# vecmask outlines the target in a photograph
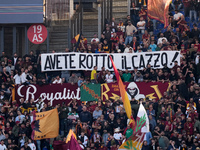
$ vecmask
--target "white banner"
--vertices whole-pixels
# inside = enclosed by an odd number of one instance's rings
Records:
[[[113,70],[111,60],[110,62],[109,55],[111,55],[115,64],[117,68],[117,69],[124,70],[129,69],[127,70],[132,70],[136,67],[140,70],[144,69],[149,63],[154,69],[163,68],[166,63],[169,68],[172,68],[174,65],[174,61],[177,61],[180,66],[180,52],[178,51],[161,51],[157,52],[153,52],[133,53],[124,53],[116,54],[96,53],[90,54],[92,53],[53,53],[41,54],[41,70],[44,71],[51,71],[72,70],[93,70],[93,66],[97,66],[98,70],[101,70],[101,66],[106,68],[104,69]]]

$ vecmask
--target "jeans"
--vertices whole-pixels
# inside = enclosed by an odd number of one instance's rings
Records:
[[[156,27],[156,20],[154,19],[152,19],[154,30],[158,29]]]
[[[133,39],[133,36],[127,36],[125,39],[125,44],[126,46],[129,42],[129,45]]]
[[[143,30],[138,30],[139,40],[142,41],[142,35],[144,34],[144,30],[142,29]]]
[[[182,6],[182,4],[179,4],[177,9],[180,10]],[[175,11],[175,9],[176,9],[174,4],[172,2],[171,5]]]
[[[36,140],[37,148],[39,150],[41,150],[41,141],[40,140]]]
[[[65,124],[65,119],[60,119],[60,134],[62,138],[64,136]]]
[[[108,138],[108,133],[104,133],[102,137],[103,139],[104,144],[106,147],[106,142]]]
[[[194,10],[190,10],[189,17],[190,15],[190,20],[191,22],[193,18],[192,18],[194,15],[194,21],[197,21],[197,12]]]

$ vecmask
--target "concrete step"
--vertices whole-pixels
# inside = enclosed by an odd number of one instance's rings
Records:
[[[98,26],[83,26],[83,32],[89,31],[87,32],[89,32],[98,30]]]
[[[114,15],[115,12],[126,12],[127,14],[127,6],[117,6],[112,8],[114,9],[112,10]]]
[[[50,39],[50,42],[57,43],[57,42],[60,43],[65,42],[63,43],[67,42],[67,37],[62,37],[64,38],[56,38]]]
[[[66,31],[67,32],[69,28],[69,26],[52,26],[50,30],[52,32],[62,31]]]
[[[85,19],[84,21],[83,19],[83,24],[84,26],[91,25],[98,26],[98,19]]]
[[[113,3],[113,8],[117,6],[126,6],[127,8],[128,2],[127,1],[123,1],[119,0],[118,2],[118,0],[114,0]]]
[[[115,19],[126,18],[127,14],[127,12],[116,12],[112,14],[114,15],[113,16]]]
[[[98,17],[98,12],[97,11],[95,12],[84,12],[83,15],[83,20],[89,19],[93,20],[91,19],[95,19],[95,21]]]
[[[66,32],[51,32],[51,37],[54,38],[58,38],[61,37],[59,38],[66,37],[68,36],[68,33]]]

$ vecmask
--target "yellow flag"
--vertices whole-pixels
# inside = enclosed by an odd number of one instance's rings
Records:
[[[42,139],[53,138],[57,137],[59,133],[59,120],[58,113],[57,109],[53,109],[53,110],[37,113],[33,112],[33,121],[31,125],[33,131],[32,132],[31,138],[34,140],[38,140]]]

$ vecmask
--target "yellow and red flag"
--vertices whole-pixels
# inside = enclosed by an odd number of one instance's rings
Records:
[[[82,150],[82,149],[77,141],[77,138],[74,132],[70,129],[69,133],[68,133],[66,142],[67,146],[66,149],[73,150]]]
[[[38,140],[42,139],[53,138],[57,137],[59,133],[59,118],[57,109],[53,109],[53,110],[37,113],[33,112],[33,121],[31,125],[33,131],[32,132],[31,138],[34,140]]]
[[[71,140],[72,134],[76,140],[77,138],[74,132],[70,129],[70,130],[67,136],[66,143],[67,143]]]
[[[123,104],[128,118],[131,119],[132,112],[131,108],[130,101],[127,94],[123,83],[121,79],[117,69],[113,61],[111,56],[109,56],[112,63],[113,68],[115,73],[115,75],[117,79],[118,85],[120,90],[120,94],[122,98]]]
[[[148,0],[147,12],[149,17],[152,19],[155,19],[159,21],[164,24],[165,29],[168,25],[168,18],[169,6],[172,0]]]

